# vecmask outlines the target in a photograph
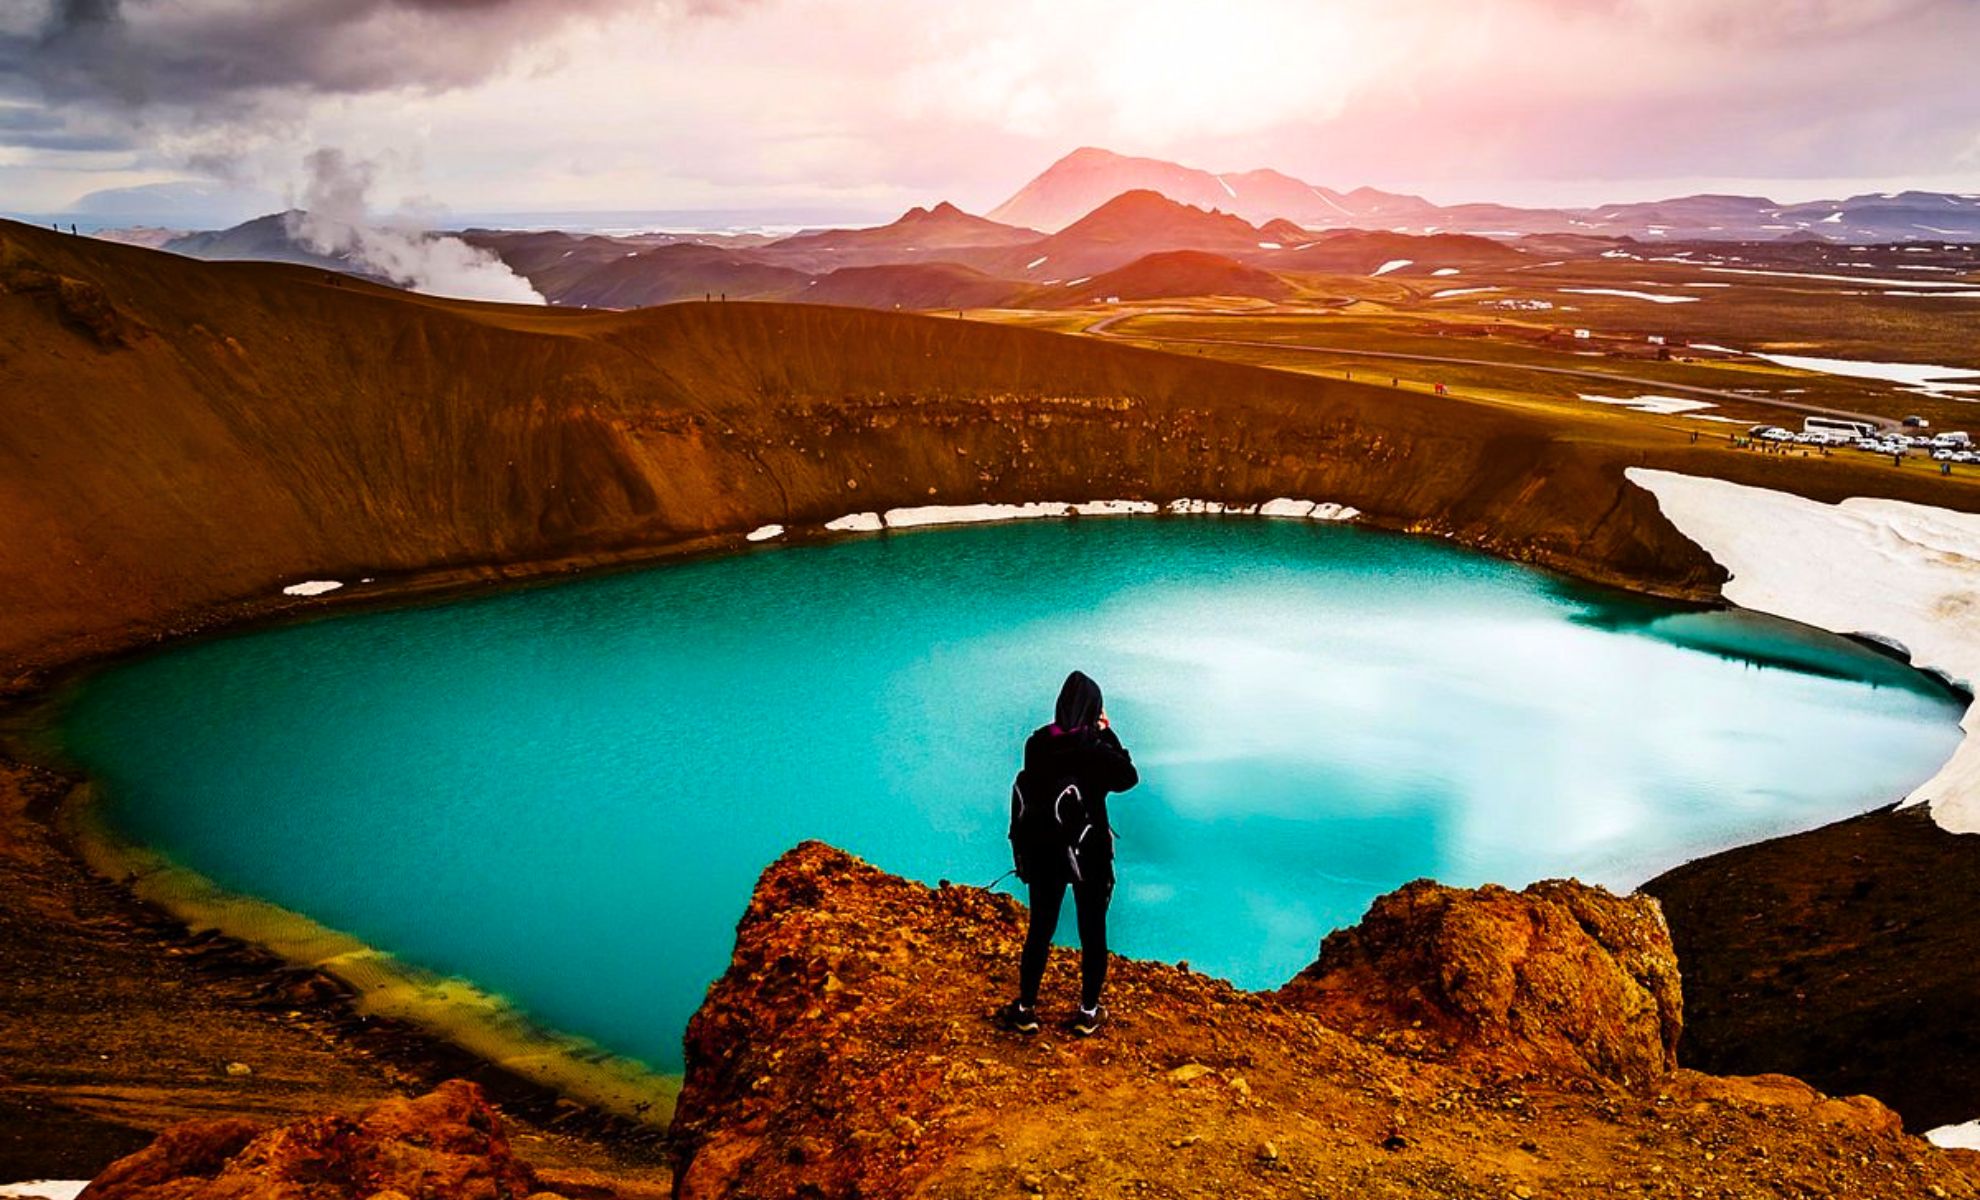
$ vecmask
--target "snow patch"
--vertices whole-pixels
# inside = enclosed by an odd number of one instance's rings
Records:
[[[1962,1124],[1942,1126],[1926,1132],[1924,1136],[1930,1142],[1938,1147],[1980,1151],[1980,1119]]]
[[[1046,262],[1049,256],[1041,256],[1026,264],[1025,271],[1034,270]]]
[[[884,529],[884,523],[879,513],[869,511],[849,514],[827,522],[824,527],[832,532],[869,532]]]
[[[1055,502],[1032,502],[1017,504],[935,505],[901,507],[888,510],[883,517],[885,527],[891,529],[1075,516],[1094,516],[1152,514],[1160,510],[1153,502],[1125,500],[1106,500],[1081,503]]]
[[[1980,586],[1980,516],[1916,503],[1854,496],[1832,505],[1775,490],[1632,466],[1625,476],[1654,495],[1665,517],[1730,573],[1722,594],[1734,604],[1848,635],[1872,636],[1904,650],[1914,667],[1937,672],[1964,688],[1980,678],[1980,608],[1970,600]],[[1980,833],[1980,703],[1968,708],[1961,725],[1967,735],[1940,771],[1905,798],[1905,805],[1926,804],[1935,823],[1953,833]]]
[[[1261,249],[1277,250],[1282,248],[1281,243],[1275,242],[1259,241],[1256,246]]]
[[[37,1198],[44,1200],[73,1200],[90,1181],[86,1180],[34,1180],[0,1185],[0,1197]]]
[[[1634,397],[1613,397],[1590,394],[1580,394],[1579,398],[1585,401],[1628,408],[1641,412],[1659,415],[1675,415],[1718,407],[1713,403],[1692,399],[1655,395],[1646,395]]]
[[[1702,269],[1708,272],[1766,276],[1814,281],[1829,281],[1878,286],[1920,288],[1952,288],[1971,287],[1970,283],[1951,281],[1922,281],[1915,279],[1878,278],[1861,276],[1762,269],[1707,266]],[[1915,249],[1923,251],[1929,249],[1921,247],[1906,247],[1907,251]],[[1843,265],[1873,265],[1852,263]]]
[[[1351,521],[1360,515],[1360,511],[1348,505],[1281,497],[1259,504],[1246,505],[1191,498],[1176,499],[1167,505],[1167,512],[1177,515],[1241,515],[1285,519],[1299,519],[1329,521]]]
[[[332,580],[311,580],[283,587],[282,591],[284,595],[309,597],[325,594],[342,588],[344,584],[340,581]]]
[[[1657,303],[1666,304],[1697,302],[1700,298],[1695,296],[1655,294],[1623,289],[1599,288],[1561,288],[1561,292],[1567,294],[1596,295],[1635,299]]]
[[[1915,393],[1931,396],[1944,396],[1980,392],[1980,370],[1923,364],[1895,363],[1754,352],[1754,357],[1795,369],[1893,383]],[[1970,378],[1975,382],[1951,382],[1961,377]]]
[[[1429,299],[1433,300],[1466,295],[1497,292],[1504,289],[1498,287],[1481,286],[1472,287],[1441,289],[1431,294]]]
[[[1405,259],[1388,260],[1370,273],[1374,276],[1380,276],[1413,265],[1413,260]]]
[[[1461,269],[1452,267],[1443,267],[1435,269],[1431,273],[1432,276],[1441,277],[1453,276],[1461,274]]]
[[[746,534],[746,540],[750,542],[760,542],[780,538],[785,535],[785,527],[780,524],[766,524],[755,529]]]
[[[1234,199],[1238,196],[1237,191],[1220,175],[1216,175],[1215,179],[1223,188],[1227,192],[1228,196]]]

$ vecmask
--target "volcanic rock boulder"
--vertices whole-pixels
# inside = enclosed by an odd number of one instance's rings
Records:
[[[1471,1056],[1489,1055],[1496,1066],[1573,1076],[1592,1075],[1624,1084],[1651,1084],[1674,1071],[1683,1011],[1677,958],[1657,901],[1644,895],[1623,897],[1573,881],[1542,881],[1516,893],[1495,885],[1461,891],[1421,879],[1378,899],[1359,925],[1329,934],[1319,958],[1280,992],[1285,1001],[1310,1009],[1335,1026],[1374,1036],[1404,1032],[1409,1040],[1440,1040],[1448,1048]]]
[[[89,1200],[339,1200],[395,1193],[418,1200],[520,1200],[541,1190],[535,1172],[511,1152],[498,1117],[476,1084],[454,1079],[419,1099],[390,1099],[360,1116],[328,1115],[266,1130],[239,1119],[188,1122],[166,1131],[151,1146],[106,1168],[81,1194]]]
[[[1678,1018],[1675,964],[1655,905],[1572,884],[1460,891],[1419,883],[1377,903],[1360,930],[1329,940],[1322,963],[1277,994],[1249,993],[1184,967],[1116,957],[1108,981],[1109,1024],[1090,1040],[1063,1031],[1077,992],[1077,953],[1055,950],[1040,998],[1044,1032],[1028,1038],[1001,1031],[989,1016],[1014,990],[1024,911],[1012,898],[975,888],[913,884],[814,841],[768,866],[738,927],[734,957],[687,1030],[687,1072],[675,1123],[680,1200],[800,1196],[828,1198],[1177,1195],[1467,1197],[1659,1195],[1851,1197],[1980,1196],[1971,1164],[1904,1134],[1892,1114],[1871,1098],[1831,1099],[1790,1078],[1722,1079],[1672,1068]]]

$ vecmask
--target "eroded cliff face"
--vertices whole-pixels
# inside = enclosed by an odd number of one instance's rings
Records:
[[[1013,992],[1023,912],[1011,898],[966,887],[928,888],[892,877],[823,844],[805,843],[768,868],[738,929],[735,958],[688,1029],[688,1079],[677,1118],[681,1197],[1073,1194],[1410,1196],[1655,1195],[1964,1196],[1980,1194],[1962,1159],[1903,1135],[1892,1113],[1870,1098],[1832,1099],[1783,1076],[1725,1080],[1676,1068],[1677,967],[1654,902],[1563,882],[1465,892],[1420,882],[1380,901],[1362,926],[1331,938],[1318,963],[1277,995],[1248,993],[1180,967],[1118,959],[1108,990],[1114,1022],[1090,1041],[1062,1035],[1049,1023],[1071,1013],[1076,955],[1058,951],[1043,994],[1047,1032],[1031,1040],[999,1031],[988,1014]]]
[[[745,532],[770,522],[803,532],[846,513],[917,504],[1190,497],[1249,504],[1281,495],[1351,504],[1378,525],[1448,535],[1499,554],[1669,593],[1706,596],[1719,571],[1620,475],[1624,465],[1695,453],[1678,438],[1649,451],[1604,440],[1617,426],[1449,397],[1399,397],[1387,389],[1017,328],[894,313],[770,304],[685,304],[622,314],[551,311],[433,300],[281,264],[212,264],[0,222],[0,524],[30,535],[0,540],[0,686],[32,687],[34,671],[188,631],[299,606],[279,589],[305,579],[342,579],[351,594],[579,567],[672,551],[740,547]]]

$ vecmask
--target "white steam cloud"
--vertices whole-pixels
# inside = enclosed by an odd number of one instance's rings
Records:
[[[310,176],[299,210],[289,213],[285,222],[289,235],[316,253],[334,256],[416,292],[465,299],[544,305],[544,297],[496,256],[454,237],[406,226],[374,224],[367,217],[367,196],[375,174],[372,163],[348,160],[338,149],[323,147],[304,159]]]

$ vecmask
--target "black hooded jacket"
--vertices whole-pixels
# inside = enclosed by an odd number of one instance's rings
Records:
[[[1111,729],[1099,726],[1103,696],[1097,683],[1077,670],[1067,677],[1055,707],[1055,721],[1034,731],[1026,741],[1018,786],[1029,795],[1043,793],[1061,780],[1075,778],[1094,826],[1105,834],[1080,851],[1082,874],[1110,878],[1113,848],[1106,801],[1109,793],[1129,790],[1138,783],[1138,773],[1130,756]]]

